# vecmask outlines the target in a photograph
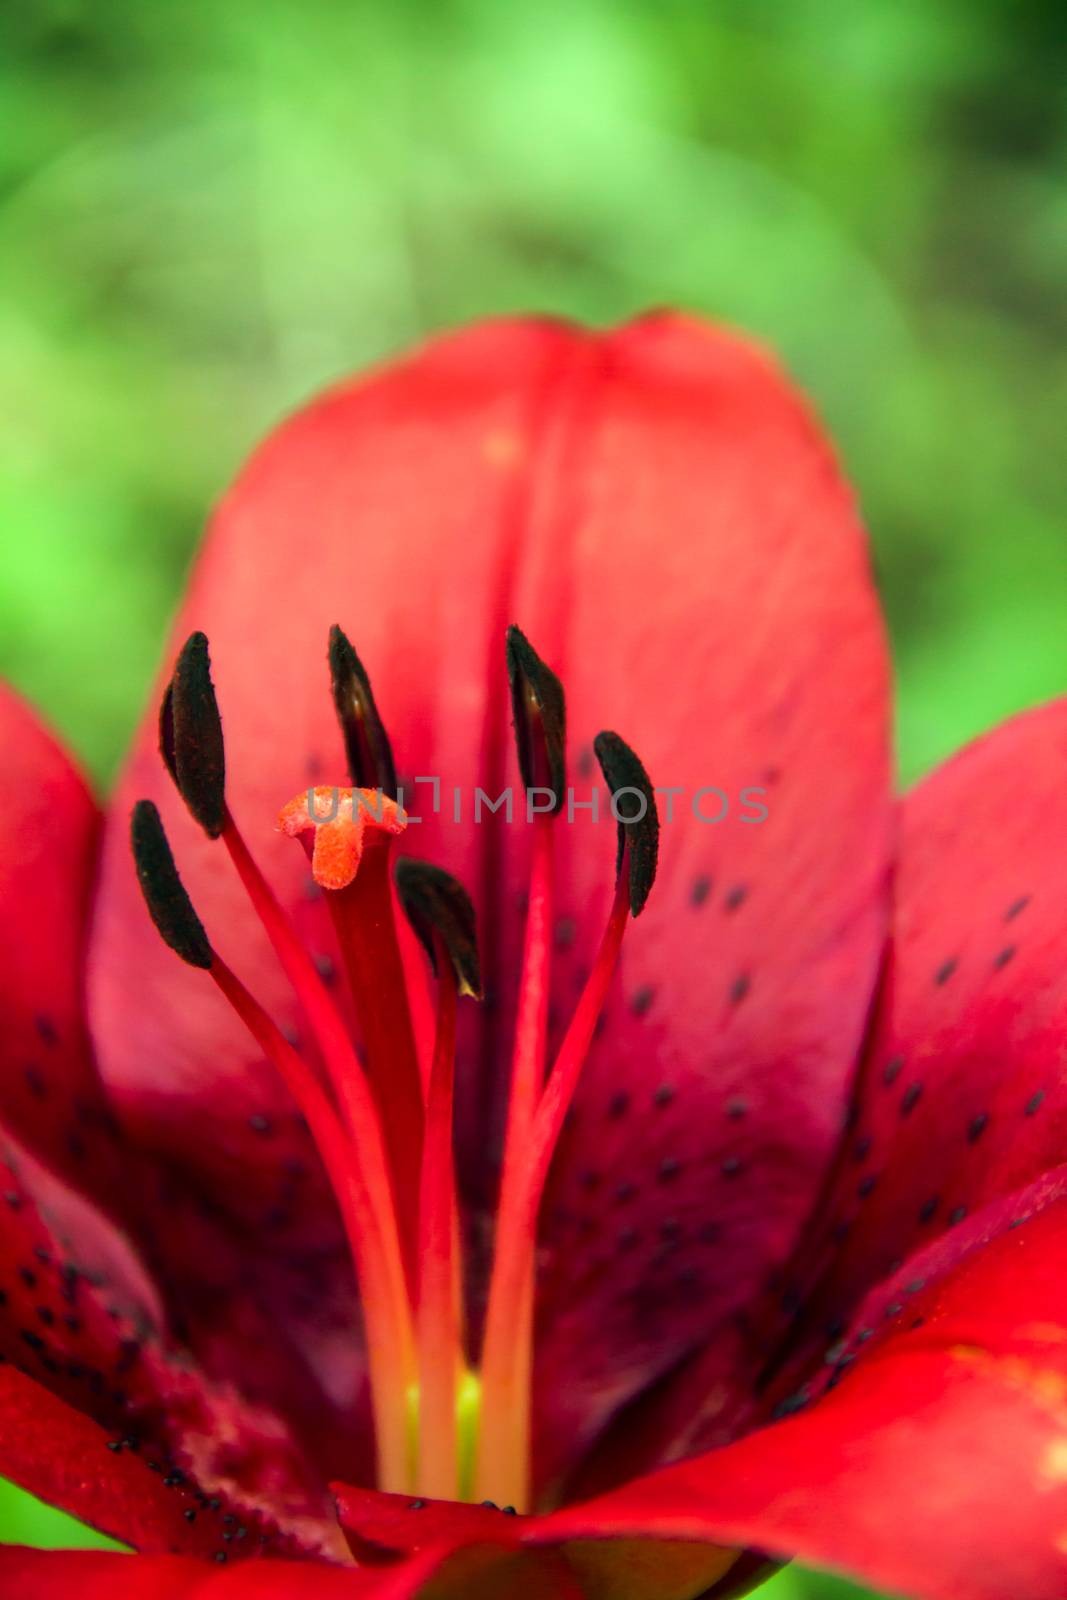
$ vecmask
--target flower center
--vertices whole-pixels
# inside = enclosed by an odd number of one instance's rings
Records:
[[[651,785],[637,758],[617,735],[603,732],[594,742],[620,829],[615,892],[598,952],[553,1062],[547,1052],[554,888],[554,822],[563,801],[565,716],[562,687],[517,628],[508,632],[507,657],[521,778],[552,801],[534,813],[527,912],[485,1332],[475,1364],[464,1340],[464,1278],[453,1154],[457,1010],[461,999],[482,995],[473,907],[462,885],[436,866],[392,856],[393,841],[405,831],[389,744],[365,673],[346,637],[335,627],[330,640],[331,681],[354,786],[308,789],[283,806],[277,827],[303,844],[334,924],[359,1029],[354,1039],[313,962],[250,852],[227,806],[222,735],[204,635],[194,633],[180,654],[161,712],[161,753],[188,809],[211,837],[221,839],[300,1003],[325,1072],[325,1083],[218,955],[181,884],[157,809],[146,800],[134,807],[131,836],[140,885],[160,934],[182,958],[211,977],[286,1083],[308,1124],[336,1198],[360,1289],[381,1489],[445,1498],[489,1499],[523,1508],[529,1503],[530,1418],[537,1218],[550,1164],[608,993],[629,917],[642,909],[655,873],[658,827]],[[415,944],[398,936],[397,902],[425,949],[437,985],[432,1031],[415,1025],[425,981]]]

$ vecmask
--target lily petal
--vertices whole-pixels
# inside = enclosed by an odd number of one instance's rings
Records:
[[[1062,1171],[1016,1199],[1021,1225],[998,1232],[916,1299],[916,1315],[904,1316],[836,1389],[798,1415],[727,1446],[634,1482],[615,1492],[547,1518],[537,1536],[692,1538],[739,1544],[782,1558],[792,1556],[886,1589],[934,1600],[1003,1600],[1004,1595],[1026,1595],[1028,1600],[1057,1600],[1067,1585],[1067,1289],[1062,1268],[1067,1238],[1067,1202]]]
[[[159,1301],[129,1244],[98,1212],[70,1192],[32,1156],[8,1143],[0,1149],[3,1225],[0,1229],[0,1355],[85,1417],[86,1426],[111,1430],[99,1442],[122,1440],[186,1498],[198,1492],[227,1503],[223,1509],[273,1538],[278,1521],[314,1550],[330,1535],[321,1483],[278,1417],[247,1405],[232,1389],[209,1383],[186,1354],[169,1340]]]
[[[188,1551],[210,1558],[226,1550],[221,1512],[208,1512],[188,1489],[165,1486],[161,1473],[151,1471],[141,1451],[108,1448],[114,1439],[104,1429],[26,1375],[7,1365],[0,1369],[0,1471],[26,1489],[113,1538],[147,1552]]]
[[[96,862],[100,815],[83,779],[54,737],[9,687],[0,683],[0,945],[4,951],[0,967],[0,1120],[54,1168],[103,1197],[113,1194],[116,1156],[113,1120],[104,1099],[88,1045],[83,1013],[83,969],[90,893]]]
[[[413,1600],[440,1564],[440,1555],[426,1556],[384,1571],[360,1571],[314,1563],[280,1562],[268,1559],[249,1561],[217,1569],[198,1559],[175,1557],[135,1557],[98,1552],[32,1550],[16,1547],[0,1547],[0,1584],[22,1600],[67,1600],[75,1592],[81,1600],[109,1600],[133,1583],[140,1600]]]
[[[530,1531],[538,1522],[486,1505],[470,1505],[383,1494],[339,1484],[334,1486],[339,1518],[357,1561],[374,1564],[448,1546],[458,1550],[493,1547],[503,1551],[530,1550]],[[735,1564],[736,1553],[690,1542],[561,1540],[557,1563],[557,1587],[551,1591],[561,1599],[572,1590],[584,1600],[690,1600],[707,1589]],[[515,1575],[521,1575],[525,1564],[519,1562]]]
[[[1062,1160],[1067,1119],[1067,1077],[1062,1056],[1067,984],[1067,699],[1012,719],[963,751],[918,786],[903,802],[892,957],[859,1087],[852,1127],[808,1257],[797,1262],[789,1291],[814,1339],[847,1315],[863,1292],[912,1252],[993,1200],[1025,1184]]]
[[[507,622],[519,620],[566,683],[578,798],[588,798],[587,752],[599,727],[623,728],[658,783],[685,789],[665,832],[659,883],[624,952],[620,987],[592,1059],[553,1188],[538,1387],[540,1480],[555,1482],[616,1406],[722,1327],[791,1246],[834,1140],[883,936],[888,796],[885,648],[854,509],[814,424],[771,363],[736,336],[666,314],[600,336],[545,322],[491,324],[439,341],[369,380],[339,388],[290,421],[258,454],[222,505],[178,624],[176,643],[194,627],[208,633],[225,727],[230,804],[317,955],[333,948],[321,905],[307,899],[304,867],[269,834],[269,820],[294,787],[344,775],[322,657],[328,624],[340,619],[369,668],[402,774],[441,778],[442,814],[430,816],[431,787],[418,790],[418,845],[474,889],[496,1001],[464,1046],[462,1178],[475,1209],[489,1196],[518,955],[525,830],[472,823],[471,791],[514,782],[501,647]],[[150,938],[128,858],[122,817],[135,794],[159,803],[193,897],[218,945],[285,1026],[300,1026],[290,997],[228,871],[182,812],[159,762],[150,718],[123,783],[108,836],[90,972],[94,1027],[108,1084],[143,1139],[196,1165],[200,1181],[251,1225],[277,1204],[283,1158],[309,1155],[280,1086],[206,987]],[[560,912],[556,997],[565,1016],[607,904],[615,835],[582,812],[558,825]],[[333,1223],[319,1186],[306,1185],[271,1248],[321,1243]],[[622,1188],[641,1195],[643,1229],[628,1241]],[[464,789],[463,822],[452,821],[450,784]],[[686,812],[701,789],[702,822]]]

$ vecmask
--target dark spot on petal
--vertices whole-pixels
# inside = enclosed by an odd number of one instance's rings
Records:
[[[612,1097],[608,1105],[607,1111],[608,1117],[612,1120],[619,1120],[625,1115],[630,1105],[630,1095],[625,1091],[618,1091]]]
[[[615,1200],[620,1203],[625,1203],[634,1197],[637,1192],[637,1188],[636,1184],[629,1180],[624,1180],[615,1188]]]
[[[569,916],[562,916],[556,920],[553,935],[554,947],[561,951],[573,948],[577,935],[577,925],[575,919]]]
[[[730,1156],[721,1161],[720,1170],[724,1178],[731,1179],[740,1175],[743,1170],[743,1163],[738,1156]]]
[[[1004,915],[1004,921],[1007,922],[1014,920],[1029,904],[1031,899],[1030,895],[1023,895],[1013,902],[1008,908]]]
[[[660,1163],[658,1170],[658,1180],[662,1183],[668,1183],[674,1181],[678,1176],[681,1170],[681,1164],[676,1158],[666,1157]]]
[[[920,1223],[928,1223],[934,1216],[940,1204],[940,1196],[930,1196],[922,1205],[919,1211],[919,1219]]]
[[[654,1105],[660,1108],[667,1106],[673,1101],[676,1091],[672,1084],[664,1083],[655,1090],[652,1098]]]
[[[860,1198],[866,1198],[872,1193],[877,1183],[877,1176],[874,1174],[869,1174],[860,1181],[857,1187],[857,1192]]]
[[[748,1112],[748,1103],[744,1098],[736,1097],[727,1101],[725,1109],[728,1117],[732,1120],[742,1120]]]
[[[961,1205],[953,1209],[948,1218],[948,1225],[953,1226],[957,1225],[966,1217],[967,1211],[966,1207]]]
[[[949,958],[938,968],[934,975],[934,983],[940,986],[947,983],[957,969],[958,963],[957,958]]]
[[[314,958],[314,965],[321,979],[328,985],[334,981],[336,976],[336,968],[333,958],[327,953],[317,953]]]
[[[24,1072],[25,1082],[30,1092],[35,1098],[44,1100],[47,1096],[48,1088],[44,1076],[39,1067],[31,1064],[25,1067]]]
[[[1011,961],[1016,953],[1016,946],[1010,945],[1000,950],[994,959],[993,965],[996,970],[1002,969]]]
[[[712,880],[709,876],[701,875],[694,879],[690,888],[690,902],[692,906],[699,907],[706,903],[712,887]]]
[[[35,1016],[35,1027],[39,1037],[43,1043],[51,1047],[57,1044],[59,1039],[59,1034],[52,1020],[46,1014],[39,1014]]]
[[[630,1005],[633,1014],[642,1018],[650,1009],[655,997],[655,988],[649,984],[638,989],[631,998]]]
[[[733,980],[729,992],[729,1000],[731,1004],[736,1005],[743,1001],[750,991],[751,985],[751,977],[746,973],[741,973]]]
[[[745,884],[739,884],[730,889],[725,898],[724,904],[726,912],[732,912],[740,908],[747,898],[749,890]]]
[[[904,1065],[903,1056],[894,1056],[886,1065],[883,1072],[883,1080],[886,1086],[891,1086],[897,1079]]]
[[[1038,1090],[1032,1096],[1024,1109],[1024,1114],[1029,1117],[1035,1115],[1042,1104],[1045,1097],[1045,1090]]]
[[[248,1124],[251,1130],[256,1133],[262,1135],[268,1135],[271,1131],[271,1124],[269,1118],[262,1114],[257,1113],[251,1115],[248,1119]]]
[[[910,1114],[918,1102],[922,1094],[923,1087],[921,1083],[917,1082],[910,1084],[901,1099],[900,1108],[901,1115],[906,1117]]]
[[[853,1150],[853,1158],[855,1162],[860,1163],[864,1162],[871,1151],[872,1140],[870,1135],[863,1135],[856,1143]]]
[[[969,1125],[967,1134],[968,1142],[975,1143],[982,1135],[988,1125],[989,1119],[988,1113],[983,1112],[975,1116]]]

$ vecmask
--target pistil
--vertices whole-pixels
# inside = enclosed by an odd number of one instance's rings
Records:
[[[463,1369],[460,1331],[457,1210],[453,1154],[454,1093],[457,997],[460,993],[480,998],[481,986],[475,938],[473,905],[460,884],[440,868],[405,859],[397,864],[397,887],[404,911],[425,946],[438,982],[437,1030],[427,1095],[426,1122],[419,1209],[419,1276],[416,1326],[419,1368],[419,1444],[416,1489],[435,1498],[456,1498],[460,1491],[459,1470],[458,1385]]]
[[[415,1040],[393,908],[387,835],[369,828],[358,871],[347,885],[327,894],[327,905],[337,933],[343,963],[361,1032],[367,1072],[384,1131],[410,1283],[416,1282],[417,1210],[422,1154],[424,1108]]]

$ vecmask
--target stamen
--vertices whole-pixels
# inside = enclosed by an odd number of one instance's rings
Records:
[[[520,773],[526,789],[540,788],[550,790],[554,798],[553,813],[562,808],[565,786],[565,747],[566,725],[564,689],[560,680],[543,661],[517,626],[511,625],[506,640],[506,660]]]
[[[520,1507],[528,1502],[530,1441],[529,1393],[532,1364],[532,1292],[538,1212],[551,1161],[614,975],[628,918],[642,910],[655,875],[658,825],[652,786],[638,759],[617,735],[601,735],[593,745],[612,793],[619,829],[616,887],[608,923],[594,963],[533,1116],[521,1158],[506,1160],[502,1174],[494,1256],[481,1366],[483,1409],[475,1481],[475,1496],[504,1495]],[[624,805],[618,791],[628,791]]]
[[[207,637],[200,631],[190,635],[178,656],[170,683],[164,693],[160,713],[160,750],[164,761],[191,814],[212,839],[222,831],[224,815],[225,758],[221,722],[211,676]]]
[[[327,903],[335,928],[363,1039],[368,1077],[375,1097],[388,1151],[393,1192],[410,1284],[416,1284],[417,1213],[424,1117],[421,1081],[403,965],[398,943],[389,873],[389,841],[406,826],[395,802],[378,791],[320,788],[298,795],[282,809],[277,826],[290,836],[307,835],[315,880],[328,890]]]
[[[538,1099],[545,1084],[554,896],[552,817],[559,813],[566,783],[565,748],[566,711],[563,684],[542,660],[523,633],[513,625],[507,634],[506,657],[520,772],[526,789],[551,790],[555,800],[552,810],[535,814],[525,936],[502,1162],[501,1203],[504,1189],[504,1175],[521,1168]],[[512,1442],[520,1452],[528,1449],[534,1289],[534,1256],[532,1250],[524,1263],[524,1277],[518,1289],[514,1331],[514,1400],[509,1426]]]
[[[321,1053],[350,1134],[365,1155],[368,1181],[379,1213],[392,1210],[391,1175],[384,1159],[376,1108],[351,1038],[310,956],[246,846],[225,800],[225,765],[222,726],[210,669],[208,642],[204,633],[193,633],[183,646],[160,710],[160,751],[179,791],[193,815],[212,838],[221,837],[304,1012]]]
[[[340,627],[335,624],[330,630],[328,652],[332,694],[344,742],[351,781],[355,787],[381,789],[387,797],[395,799],[398,793],[395,765],[387,733],[376,706],[369,679],[352,645]]]
[[[384,1151],[373,1148],[376,1130],[372,1125],[369,1149],[356,1148],[346,1137],[338,1117],[311,1070],[242,983],[215,952],[181,882],[157,808],[149,801],[136,804],[131,820],[131,838],[138,877],[152,919],[168,944],[188,963],[207,971],[282,1077],[308,1123],[338,1202],[360,1288],[367,1338],[368,1365],[374,1411],[380,1482],[401,1491],[409,1481],[406,1397],[414,1377],[414,1344],[392,1208],[379,1204],[367,1179],[367,1165],[375,1163],[384,1171]]]
[[[307,949],[252,856],[226,804],[223,737],[205,635],[192,633],[178,657],[160,713],[160,752],[189,811],[211,839],[221,837],[306,1016],[335,1099],[215,950],[179,878],[157,809],[146,801],[133,808],[131,836],[140,884],[157,929],[184,961],[208,973],[284,1080],[308,1122],[339,1205],[360,1287],[382,1488],[447,1499],[463,1494],[525,1506],[529,1492],[534,1295],[538,1215],[554,1153],[616,969],[627,921],[642,911],[656,875],[659,823],[651,784],[636,754],[615,733],[601,732],[594,743],[619,827],[615,894],[599,950],[549,1075],[546,1068],[554,899],[552,818],[560,813],[566,780],[566,708],[562,684],[517,627],[507,631],[506,656],[518,758],[524,786],[551,801],[534,815],[527,914],[492,1267],[480,1374],[470,1373],[464,1362],[462,1265],[453,1145],[458,996],[482,995],[472,903],[458,882],[436,867],[404,859],[397,863],[397,894],[438,980],[434,1007],[410,930],[399,943],[389,872],[389,845],[407,824],[398,806],[393,754],[366,673],[343,631],[333,627],[328,651],[333,698],[355,787],[310,789],[284,806],[277,826],[303,841],[334,922],[362,1036],[363,1061]]]

